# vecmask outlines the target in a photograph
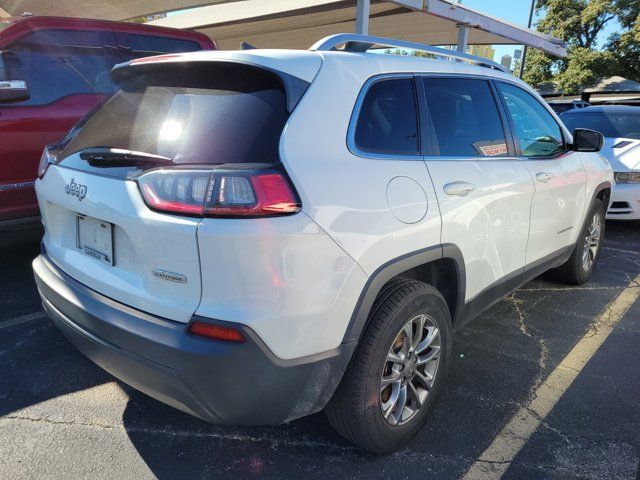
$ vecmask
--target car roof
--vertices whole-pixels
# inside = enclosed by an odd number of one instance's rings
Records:
[[[585,101],[578,99],[559,99],[557,100],[551,100],[547,102],[550,104],[554,104],[554,105],[558,104],[565,105],[575,104],[584,103],[589,103]]]
[[[587,113],[635,113],[640,114],[640,107],[636,106],[622,105],[600,105],[596,106],[589,106],[584,108],[578,109],[569,110],[563,113],[563,115],[577,115]]]
[[[407,72],[422,73],[448,73],[475,76],[488,76],[507,80],[524,85],[526,84],[513,75],[494,69],[462,62],[458,62],[405,55],[383,54],[355,52],[302,50],[294,49],[249,49],[247,50],[208,51],[189,52],[155,57],[147,57],[143,60],[133,60],[131,64],[141,63],[164,62],[216,61],[225,60],[252,63],[278,69],[297,76],[308,81],[312,80],[317,68],[313,73],[308,69],[302,68],[303,65],[317,62],[337,64],[345,68],[351,67],[354,71],[367,75],[374,70],[376,74],[389,73],[403,73]],[[296,75],[296,71],[307,70],[307,75]]]

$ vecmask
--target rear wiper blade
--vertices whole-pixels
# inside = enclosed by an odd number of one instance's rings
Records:
[[[109,147],[94,147],[85,149],[80,152],[80,158],[88,162],[91,166],[100,167],[126,166],[151,165],[169,165],[174,162],[171,158],[159,155],[149,153]]]

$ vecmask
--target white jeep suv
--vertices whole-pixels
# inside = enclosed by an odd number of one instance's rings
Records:
[[[575,284],[588,281],[598,260],[613,174],[598,152],[603,136],[584,129],[570,134],[534,91],[493,62],[446,50],[371,37],[343,34],[323,39],[308,51],[280,50],[210,51],[145,58],[115,67],[111,74],[121,89],[43,155],[36,187],[46,233],[33,268],[45,309],[69,340],[93,361],[123,381],[165,403],[217,424],[279,424],[325,409],[330,422],[346,438],[372,452],[390,452],[405,443],[422,427],[445,381],[455,330],[519,286],[552,267],[560,278]],[[367,52],[379,46],[427,50],[435,59]]]

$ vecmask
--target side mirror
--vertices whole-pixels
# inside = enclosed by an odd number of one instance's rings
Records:
[[[30,99],[30,93],[25,80],[0,80],[0,103],[21,101]]]
[[[580,152],[596,152],[600,151],[604,143],[604,137],[602,133],[592,130],[579,128],[574,130],[573,137],[573,150]]]

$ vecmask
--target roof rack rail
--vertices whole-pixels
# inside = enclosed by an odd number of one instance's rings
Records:
[[[507,73],[511,73],[509,69],[493,61],[479,57],[455,51],[429,45],[382,37],[378,37],[359,34],[344,33],[327,36],[315,43],[309,50],[318,51],[338,51],[357,52],[364,53],[375,47],[399,48],[426,52],[434,55],[447,57],[451,59],[461,60],[481,66],[498,70]],[[337,48],[342,45],[344,48]]]

